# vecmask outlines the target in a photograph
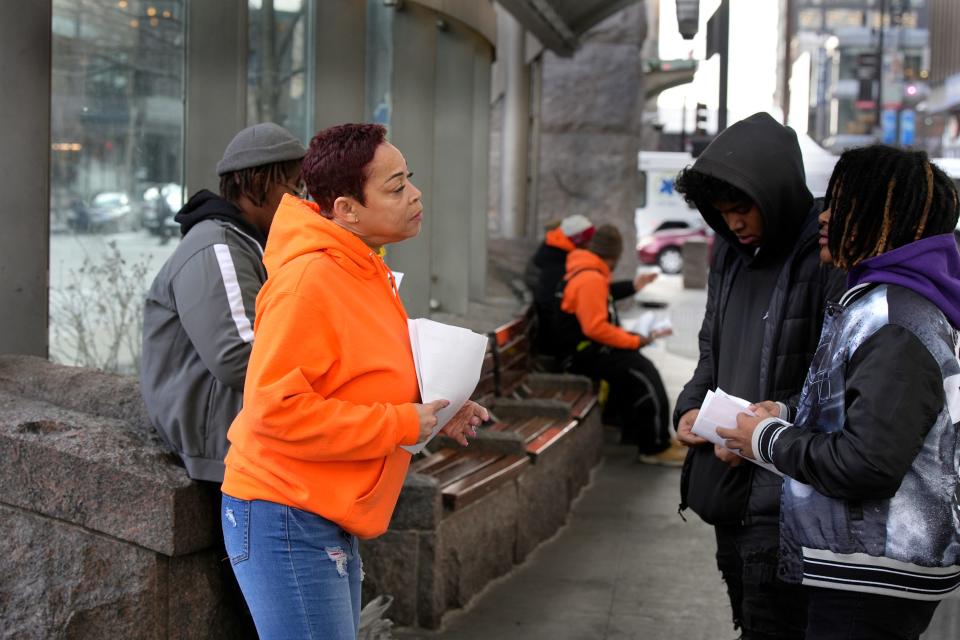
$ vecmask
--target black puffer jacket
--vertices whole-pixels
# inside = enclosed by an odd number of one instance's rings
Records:
[[[726,181],[750,195],[758,205],[764,220],[764,241],[758,253],[738,243],[718,212],[707,203],[697,203],[705,220],[718,234],[709,276],[706,312],[699,336],[700,358],[694,374],[677,399],[674,421],[690,409],[699,408],[707,391],[724,385],[724,380],[718,380],[717,363],[722,349],[736,352],[738,358],[759,358],[761,397],[748,400],[787,400],[798,395],[818,343],[826,301],[839,298],[845,287],[840,272],[820,265],[817,220],[822,203],[814,203],[806,187],[801,155],[795,134],[765,114],[758,114],[727,129],[699,158],[693,168]],[[781,478],[748,463],[733,468],[715,458],[712,444],[690,449],[681,478],[681,510],[689,506],[709,524],[777,524]],[[764,334],[748,344],[720,345],[721,323],[739,269],[749,268],[756,259],[779,271],[769,297]]]

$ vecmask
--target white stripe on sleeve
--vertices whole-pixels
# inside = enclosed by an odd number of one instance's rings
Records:
[[[214,248],[225,289],[233,321],[242,340],[248,343],[253,342],[254,334],[248,317],[245,312],[242,295],[233,261],[228,246],[224,244],[215,244]]]

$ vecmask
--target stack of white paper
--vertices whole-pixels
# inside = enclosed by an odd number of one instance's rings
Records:
[[[726,428],[736,428],[737,414],[744,413],[752,416],[756,414],[747,408],[753,403],[741,398],[729,395],[720,388],[715,391],[708,391],[692,428],[693,433],[715,444],[725,447],[725,440],[716,431],[717,427]],[[779,475],[784,475],[773,466],[742,456],[754,463]],[[740,452],[736,450],[731,450],[739,456]]]
[[[408,320],[408,326],[422,403],[445,399],[451,403],[437,413],[438,422],[427,439],[414,445],[402,447],[412,454],[419,453],[424,447],[463,406],[475,389],[479,379],[488,338],[464,328],[444,324],[423,318]]]
[[[653,331],[671,329],[672,325],[669,317],[664,314],[647,311],[636,317],[624,319],[621,323],[623,329],[644,336],[650,336]]]

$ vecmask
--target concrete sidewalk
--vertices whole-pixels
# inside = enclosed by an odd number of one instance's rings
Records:
[[[712,531],[694,516],[684,523],[677,514],[678,470],[636,464],[633,448],[610,446],[591,483],[575,505],[568,524],[508,576],[490,585],[466,610],[449,614],[442,632],[398,632],[396,637],[468,640],[515,639],[533,640],[656,639],[689,638],[732,639],[738,635],[730,624],[723,585],[714,567]]]
[[[724,587],[715,566],[713,530],[688,511],[686,522],[677,515],[680,469],[637,464],[635,448],[609,444],[605,447],[603,463],[594,470],[592,481],[575,503],[567,525],[507,576],[491,584],[465,610],[449,613],[440,632],[399,630],[396,637],[447,640],[498,639],[555,640],[711,638],[719,640],[738,637],[729,620]],[[673,399],[696,365],[693,359],[677,356],[662,345],[645,351],[662,372],[669,394]],[[616,433],[609,432],[609,440],[616,440]]]

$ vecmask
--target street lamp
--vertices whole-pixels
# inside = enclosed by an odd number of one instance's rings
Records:
[[[676,0],[676,11],[679,31],[682,37],[687,40],[693,39],[697,33],[699,24],[699,0]]]

